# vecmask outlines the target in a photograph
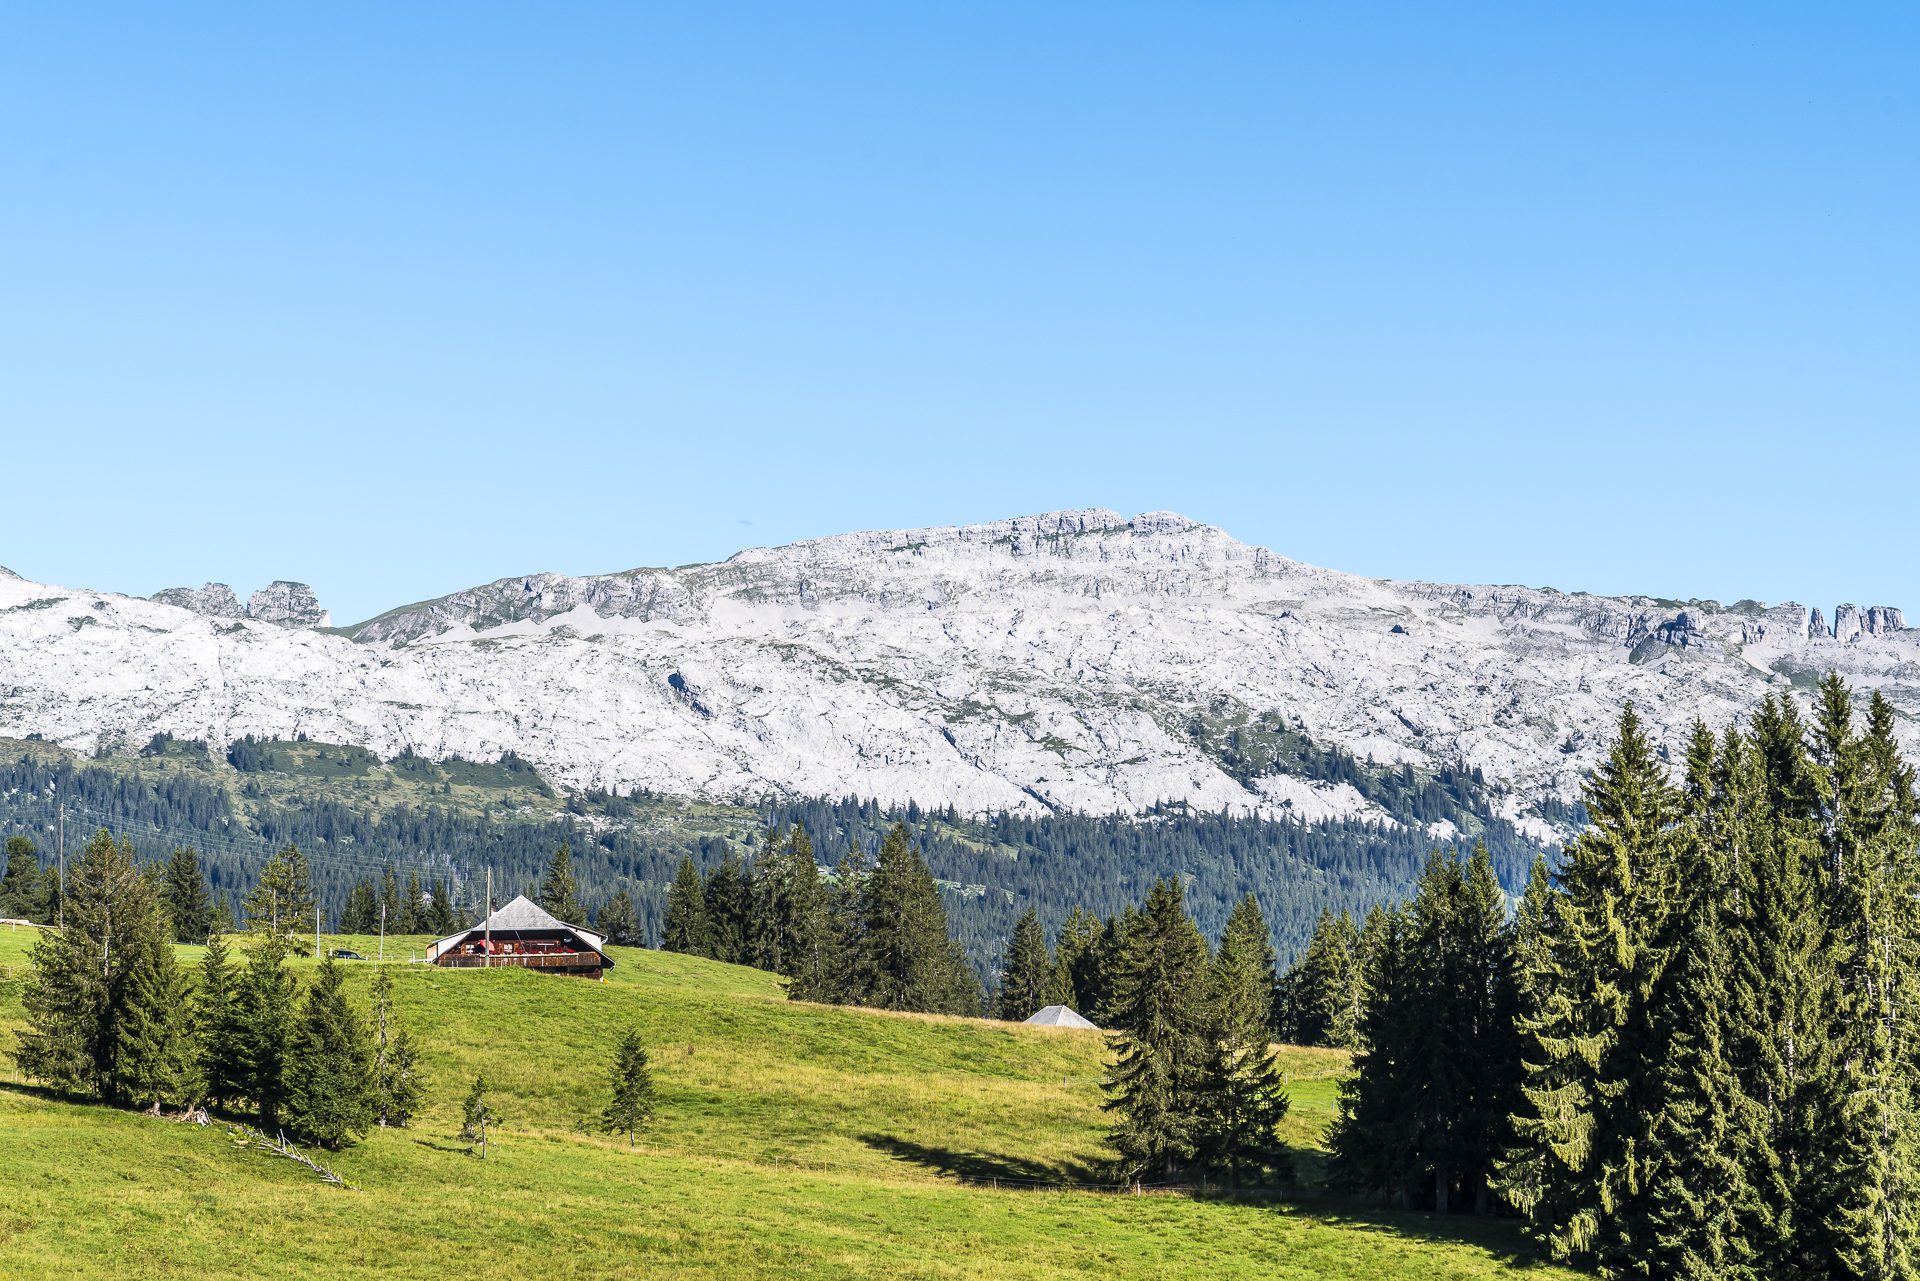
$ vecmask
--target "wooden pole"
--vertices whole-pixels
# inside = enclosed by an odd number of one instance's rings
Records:
[[[384,964],[384,928],[386,920],[387,908],[384,902],[381,907],[379,954],[377,964]]]
[[[484,924],[485,934],[485,957],[482,968],[491,967],[491,919],[492,903],[491,880],[491,866],[489,865],[487,871],[486,901],[485,906],[487,914]]]

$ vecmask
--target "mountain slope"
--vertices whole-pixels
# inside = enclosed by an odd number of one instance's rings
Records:
[[[722,797],[861,794],[975,812],[1052,808],[1104,813],[1169,801],[1317,818],[1379,812],[1351,785],[1295,768],[1291,746],[1303,741],[1425,771],[1456,765],[1481,770],[1502,814],[1551,836],[1535,802],[1571,798],[1627,699],[1671,742],[1696,715],[1716,726],[1748,709],[1768,687],[1804,686],[1830,666],[1889,693],[1911,747],[1920,703],[1920,630],[1906,631],[1897,609],[1836,610],[1837,639],[1799,607],[1598,597],[1522,588],[1386,582],[1304,565],[1167,512],[1132,518],[1093,509],[953,528],[862,533],[740,553],[718,564],[577,578],[546,574],[502,580],[337,630],[197,612],[187,606],[0,580],[0,735],[37,735],[85,750],[136,748],[156,731],[223,744],[249,733],[488,760],[512,750],[562,784]]]

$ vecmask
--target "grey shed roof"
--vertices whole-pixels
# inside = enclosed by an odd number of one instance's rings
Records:
[[[1070,1028],[1098,1030],[1096,1025],[1065,1005],[1050,1005],[1042,1009],[1022,1022],[1027,1025],[1065,1027]]]
[[[494,911],[486,922],[436,941],[428,947],[427,954],[430,958],[438,955],[442,947],[489,930],[498,933],[549,931],[565,930],[603,950],[606,936],[589,928],[561,921],[522,895]]]

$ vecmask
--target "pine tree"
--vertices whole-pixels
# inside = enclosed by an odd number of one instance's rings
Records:
[[[1210,1167],[1225,1173],[1232,1186],[1292,1179],[1291,1157],[1277,1133],[1289,1107],[1269,1038],[1275,962],[1269,930],[1252,893],[1233,910],[1212,963],[1208,985],[1208,1028],[1211,1051],[1196,1091],[1202,1126],[1197,1152]]]
[[[1045,1006],[1052,973],[1047,947],[1036,909],[1029,907],[1016,924],[995,1002],[995,1016],[1003,1020],[1017,1022],[1023,1021]]]
[[[249,1085],[246,1061],[243,1016],[242,977],[230,963],[230,952],[224,936],[216,932],[209,937],[200,967],[199,980],[194,998],[193,1015],[200,1058],[199,1071],[205,1098],[216,1106],[229,1106],[248,1094]]]
[[[1628,1235],[1644,1214],[1637,1161],[1655,1117],[1657,1082],[1643,1069],[1656,1048],[1648,997],[1664,966],[1665,907],[1671,894],[1670,830],[1678,814],[1676,798],[1630,704],[1620,718],[1618,739],[1584,790],[1591,825],[1569,846],[1551,903],[1544,970],[1521,980],[1527,990],[1539,994],[1540,1014],[1523,1022],[1523,1109],[1514,1118],[1516,1145],[1502,1168],[1502,1194],[1531,1218],[1531,1229],[1555,1259],[1590,1262],[1609,1275],[1630,1264],[1637,1243]]]
[[[1185,912],[1182,888],[1177,878],[1165,878],[1152,888],[1119,960],[1110,1045],[1116,1057],[1110,1068],[1103,1109],[1119,1114],[1106,1142],[1117,1152],[1122,1176],[1135,1180],[1146,1170],[1161,1171],[1169,1184],[1175,1181],[1181,1163],[1194,1154],[1204,1131],[1196,1092],[1208,1058],[1207,945]]]
[[[1337,917],[1324,908],[1307,948],[1289,981],[1295,1005],[1293,1018],[1301,1043],[1351,1049],[1358,1045],[1358,1022],[1364,994],[1364,963],[1359,934],[1350,916],[1343,912]]]
[[[652,1120],[656,1107],[655,1089],[650,1070],[647,1051],[642,1047],[636,1030],[630,1028],[609,1066],[610,1102],[601,1117],[602,1128],[611,1133],[627,1133],[631,1148],[637,1146],[637,1132]]]
[[[117,842],[104,827],[91,839],[68,873],[63,929],[43,929],[30,954],[34,970],[22,997],[30,1029],[20,1033],[14,1057],[23,1074],[62,1089],[90,1091],[114,1099],[113,1056],[116,1044],[116,1021],[124,1002],[128,976],[142,956],[142,933],[151,930],[157,909],[151,881],[138,872],[131,843]]]
[[[289,941],[313,923],[316,899],[305,858],[295,844],[291,843],[273,855],[261,873],[254,888],[242,901],[250,931],[267,933]]]
[[[693,955],[707,955],[709,947],[705,891],[691,855],[685,855],[682,860],[675,880],[669,891],[662,946],[665,951]]]
[[[400,928],[405,914],[404,896],[393,867],[389,862],[385,868],[379,891],[378,902],[382,913],[375,920],[375,931],[390,934],[402,934],[407,932]]]
[[[32,916],[37,904],[41,869],[32,840],[23,836],[12,836],[5,841],[5,872],[0,877],[0,915],[13,919],[39,919]]]
[[[578,886],[571,866],[572,856],[570,843],[563,840],[549,861],[545,875],[540,885],[537,901],[542,908],[561,921],[577,925],[584,920],[584,909],[580,901]]]
[[[330,956],[321,962],[315,982],[309,987],[294,1029],[286,1063],[286,1118],[297,1131],[322,1146],[335,1150],[366,1134],[372,1125],[375,1096],[372,1057],[362,1022],[348,1004],[344,991],[345,971]]]
[[[200,943],[207,939],[212,929],[213,913],[211,898],[194,849],[174,849],[167,868],[165,897],[174,941],[182,943]]]
[[[640,947],[645,945],[629,891],[624,884],[601,909],[596,920],[597,928],[604,934],[609,946]],[[694,892],[700,893],[697,879]]]
[[[824,902],[812,845],[804,829],[796,825],[778,840],[771,832],[754,869],[751,917],[752,965],[792,978],[805,966],[807,955],[814,950]]]
[[[1083,908],[1075,906],[1058,931],[1053,972],[1050,978],[1047,1004],[1063,1004],[1086,1016],[1093,1007],[1098,983],[1088,974],[1098,959],[1096,954],[1102,929],[1101,920]],[[1088,991],[1083,995],[1078,985],[1083,978],[1088,984]]]
[[[254,1104],[262,1129],[271,1129],[277,1122],[286,1103],[288,1088],[286,1069],[293,1029],[296,980],[283,964],[288,950],[283,936],[269,933],[254,942],[242,980],[243,1053],[247,1082],[246,1095]]]
[[[374,1121],[381,1127],[404,1127],[422,1104],[429,1084],[419,1064],[418,1050],[407,1027],[400,1021],[393,997],[394,988],[390,971],[385,966],[377,967],[371,990],[372,1004],[369,1017],[372,1040],[372,1104]]]

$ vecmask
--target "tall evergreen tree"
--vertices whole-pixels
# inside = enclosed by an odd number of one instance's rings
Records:
[[[25,836],[11,836],[5,842],[5,874],[0,876],[0,914],[13,919],[41,920],[33,914],[38,904],[41,869],[33,841]]]
[[[1053,974],[1050,979],[1048,1004],[1063,1004],[1090,1018],[1099,993],[1099,981],[1091,972],[1099,959],[1097,953],[1102,927],[1100,919],[1077,905],[1068,915],[1058,931]],[[1081,988],[1083,981],[1087,987],[1083,995]]]
[[[393,867],[389,862],[385,867],[379,891],[379,904],[382,914],[375,920],[376,931],[391,934],[403,934],[409,932],[401,928],[405,915],[404,894]],[[490,904],[488,911],[494,910]]]
[[[800,971],[815,948],[824,898],[811,842],[803,828],[796,825],[779,838],[770,832],[754,868],[751,925],[753,965],[791,978]]]
[[[1036,910],[1030,907],[1018,920],[1007,954],[995,1000],[995,1016],[1003,1020],[1021,1022],[1045,1006],[1052,977],[1052,970],[1045,938]]]
[[[1661,976],[1671,883],[1670,831],[1679,812],[1674,792],[1630,704],[1620,718],[1618,739],[1584,790],[1591,825],[1569,845],[1552,904],[1545,972],[1527,977],[1525,987],[1542,995],[1539,1016],[1522,1022],[1525,1067],[1522,1111],[1514,1118],[1518,1144],[1503,1170],[1502,1194],[1530,1216],[1532,1228],[1554,1258],[1590,1262],[1611,1273],[1628,1265],[1636,1248],[1629,1231],[1644,1215],[1638,1160],[1654,1117],[1656,1083],[1644,1069],[1656,1045],[1648,995]]]
[[[172,950],[173,922],[163,906],[155,902],[151,916],[138,931],[129,935],[126,946],[131,958],[114,1003],[108,1096],[157,1111],[165,1104],[186,1105],[201,1098],[197,1048],[194,1041],[188,986]]]
[[[1354,1049],[1359,1043],[1358,1025],[1363,1001],[1365,964],[1358,931],[1349,915],[1324,909],[1306,950],[1288,984],[1295,1007],[1291,1020],[1302,1043]]]
[[[585,914],[579,895],[578,885],[572,869],[572,854],[570,843],[563,840],[551,857],[539,889],[538,904],[559,920],[575,924],[583,922]]]
[[[709,932],[706,905],[706,893],[691,855],[685,855],[682,859],[675,881],[669,891],[662,946],[666,951],[694,955],[706,955],[709,951]]]
[[[372,1002],[369,1018],[372,1043],[372,1118],[380,1127],[404,1127],[422,1105],[429,1083],[420,1066],[417,1046],[394,1005],[392,973],[386,966],[377,967],[371,990]]]
[[[397,932],[404,935],[414,935],[428,932],[426,897],[417,870],[410,870],[402,900]]]
[[[19,1035],[14,1057],[24,1075],[63,1089],[89,1091],[117,1101],[113,1056],[118,1041],[116,1024],[124,1008],[130,974],[144,955],[143,938],[152,930],[158,909],[151,881],[139,872],[131,843],[117,842],[104,827],[92,838],[68,872],[63,928],[43,930],[30,953],[34,971],[22,996],[30,1027]]]
[[[444,937],[454,932],[457,927],[453,893],[450,882],[444,879],[436,879],[431,884],[426,924],[428,932],[438,937]]]
[[[345,972],[339,963],[329,956],[321,963],[315,980],[309,987],[294,1027],[286,1063],[286,1118],[297,1131],[322,1146],[336,1150],[365,1135],[372,1125],[376,1097],[372,1058],[363,1023],[353,1012],[344,993]]]
[[[596,927],[605,935],[609,946],[636,947],[646,946],[642,930],[635,913],[630,892],[624,884],[601,909],[596,919]],[[696,879],[694,892],[699,893],[699,885]]]
[[[230,951],[223,935],[216,932],[209,937],[200,965],[199,979],[194,996],[193,1012],[199,1055],[199,1074],[206,1100],[217,1106],[228,1106],[247,1096],[249,1089],[241,973],[230,963]]]
[[[1290,1107],[1270,1043],[1271,1005],[1277,970],[1269,930],[1251,893],[1234,907],[1208,975],[1208,1039],[1212,1045],[1196,1090],[1201,1126],[1197,1152],[1207,1165],[1224,1173],[1234,1186],[1292,1179],[1291,1156],[1278,1137],[1278,1128]]]
[[[647,1051],[642,1047],[636,1030],[630,1028],[609,1065],[610,1103],[601,1116],[602,1128],[611,1133],[627,1133],[631,1148],[637,1146],[637,1132],[652,1121],[656,1107],[655,1087],[650,1069]]]
[[[175,848],[167,867],[165,882],[165,899],[174,941],[182,943],[202,943],[209,937],[213,923],[213,909],[205,878],[199,866],[197,851],[191,848]]]
[[[743,866],[737,851],[729,847],[706,877],[704,892],[708,931],[708,953],[713,959],[734,964],[746,964],[751,962],[748,934],[753,899],[751,879]]]
[[[267,933],[288,941],[312,928],[315,917],[315,894],[306,860],[296,845],[290,843],[268,860],[252,891],[242,900],[250,931]]]
[[[859,908],[860,936],[854,965],[861,1002],[877,1008],[978,1015],[981,1007],[980,984],[957,944],[949,936],[945,909],[928,867],[913,846],[905,824],[896,824],[884,841],[873,869],[862,880]]]
[[[341,914],[339,928],[341,933],[352,935],[373,935],[379,933],[381,924],[379,902],[373,886],[369,880],[363,879],[355,883],[349,894]]]
[[[295,1016],[296,981],[284,964],[288,949],[284,936],[268,932],[253,943],[242,982],[243,1044],[242,1051],[247,1077],[247,1095],[254,1105],[262,1128],[270,1130],[280,1119],[288,1094],[287,1063]]]
[[[1132,1180],[1151,1169],[1173,1183],[1183,1162],[1194,1155],[1204,1132],[1197,1093],[1209,1054],[1208,953],[1205,941],[1186,914],[1179,879],[1165,877],[1151,889],[1119,961],[1110,1042],[1115,1059],[1110,1068],[1103,1109],[1118,1115],[1106,1141],[1117,1152],[1122,1175]]]

